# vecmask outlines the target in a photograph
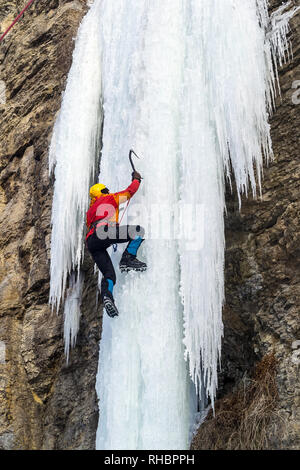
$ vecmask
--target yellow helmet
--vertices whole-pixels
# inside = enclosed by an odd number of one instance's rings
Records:
[[[102,195],[101,191],[104,189],[106,189],[106,186],[103,184],[98,183],[98,184],[93,185],[90,189],[90,196],[92,199],[97,198]]]

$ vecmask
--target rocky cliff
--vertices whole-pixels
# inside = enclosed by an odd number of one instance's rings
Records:
[[[86,10],[86,0],[38,0],[0,45],[0,79],[5,85],[6,104],[0,101],[0,225],[0,449],[94,449],[98,410],[95,389],[101,317],[95,302],[96,282],[89,259],[84,266],[86,274],[81,323],[76,349],[71,353],[69,367],[65,361],[62,336],[63,316],[52,313],[48,305],[49,275],[50,225],[53,182],[48,176],[48,149],[52,130],[71,62],[74,39],[80,22]],[[215,418],[210,414],[193,442],[193,448],[228,448],[236,442],[231,435],[241,442],[241,411],[237,410],[223,439],[217,439],[224,427],[224,415],[241,394],[238,383],[246,384],[248,409],[253,412],[253,405],[263,393],[268,397],[260,404],[268,413],[263,423],[271,430],[263,440],[263,446],[277,448],[296,448],[299,417],[299,400],[297,375],[300,353],[297,320],[299,308],[299,268],[297,264],[299,253],[299,168],[297,150],[298,106],[292,102],[293,82],[298,80],[300,15],[292,21],[293,33],[294,59],[281,70],[282,99],[272,120],[272,129],[275,159],[265,171],[262,200],[243,200],[242,211],[238,211],[236,196],[227,193],[228,214],[226,218],[226,304],[224,310],[225,333],[219,395]],[[0,0],[0,32],[4,31],[20,8],[18,0]],[[273,421],[279,417],[284,426],[277,430]],[[273,0],[272,8],[282,2]]]

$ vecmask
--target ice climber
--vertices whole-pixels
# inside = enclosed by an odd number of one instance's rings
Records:
[[[88,249],[103,276],[101,284],[101,295],[104,306],[108,315],[113,317],[118,315],[118,311],[113,299],[113,288],[116,282],[116,274],[110,257],[106,249],[115,244],[129,242],[121,258],[119,265],[121,272],[130,270],[145,271],[147,267],[146,263],[139,261],[136,256],[139,248],[144,239],[144,229],[138,225],[119,225],[119,205],[129,200],[136,192],[140,186],[141,176],[136,170],[132,174],[132,181],[128,188],[123,191],[115,193],[110,193],[108,188],[102,184],[96,184],[90,188],[90,194],[91,200],[90,207],[87,213],[87,222],[88,232],[86,238]]]

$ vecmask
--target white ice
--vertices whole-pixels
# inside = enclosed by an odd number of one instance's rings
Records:
[[[144,157],[136,164],[146,178],[136,199],[148,214],[152,214],[154,203],[165,205],[165,212],[156,215],[147,226],[149,238],[154,225],[167,224],[169,208],[175,203],[189,204],[202,207],[202,212],[184,222],[204,241],[194,247],[183,240],[146,240],[142,251],[149,265],[147,274],[119,278],[116,299],[121,311],[121,317],[113,323],[105,317],[100,353],[98,384],[100,415],[97,443],[98,448],[151,448],[182,448],[187,442],[186,430],[189,417],[189,408],[185,406],[189,384],[181,358],[182,316],[183,312],[185,356],[188,361],[190,375],[197,386],[203,386],[213,405],[217,387],[217,375],[223,329],[221,313],[224,300],[224,182],[233,176],[240,200],[242,194],[261,192],[262,165],[272,158],[269,118],[273,107],[277,72],[271,59],[277,54],[280,61],[287,52],[288,43],[286,39],[288,15],[284,17],[275,37],[264,0],[202,0],[151,2],[102,2],[103,92],[105,116],[103,142],[103,155],[100,177],[115,191],[128,183],[127,151],[132,147]],[[171,223],[181,229],[180,222],[174,218]],[[199,227],[197,218],[203,221],[203,227]],[[179,300],[180,291],[183,309]]]
[[[89,202],[89,188],[95,174],[97,157],[100,150],[100,139],[102,120],[101,91],[101,72],[99,18],[99,4],[94,4],[82,21],[79,29],[73,56],[73,61],[69,74],[60,112],[55,124],[49,152],[49,171],[55,175],[55,182],[52,212],[51,265],[50,302],[53,308],[59,309],[60,305],[64,298],[69,274],[72,277],[64,311],[64,327],[65,349],[68,360],[70,344],[74,347],[79,327],[80,311],[80,297],[74,302],[73,295],[81,291],[81,279],[79,271],[84,244],[85,215]],[[77,276],[73,273],[77,269]]]
[[[69,284],[66,294],[66,299],[64,305],[64,335],[65,353],[68,364],[69,358],[69,352],[71,347],[74,348],[76,343],[77,335],[79,330],[79,326],[81,313],[80,306],[81,302],[82,290],[84,279],[82,272],[76,275],[76,273],[72,273],[70,277]]]
[[[50,147],[49,160],[50,173],[54,171],[55,181],[52,214],[51,267],[50,303],[58,309],[64,296],[68,275],[80,266],[84,243],[85,214],[89,203],[89,189],[95,170],[96,157],[99,152],[102,115],[101,102],[101,71],[100,48],[99,19],[99,4],[95,3],[84,18],[80,26],[73,56],[73,61],[69,74],[60,112],[56,121]]]

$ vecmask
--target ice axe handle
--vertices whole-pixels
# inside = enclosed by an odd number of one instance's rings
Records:
[[[132,158],[132,152],[139,160],[140,156],[139,158],[138,155],[132,150],[130,150],[129,154],[129,158],[133,171],[137,171],[136,170],[133,163]],[[141,179],[143,179],[142,176]]]

